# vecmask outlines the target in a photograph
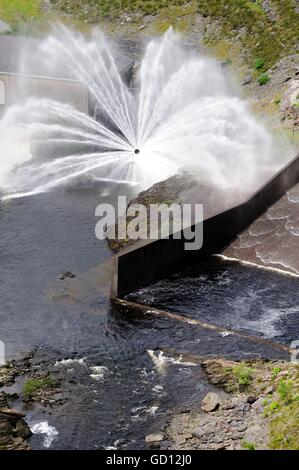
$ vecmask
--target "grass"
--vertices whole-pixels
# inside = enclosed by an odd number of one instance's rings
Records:
[[[272,401],[265,410],[266,416],[272,415],[269,425],[269,446],[271,449],[282,450],[299,450],[299,396],[298,392],[299,386],[298,380],[299,376],[298,370],[295,376],[293,374],[293,380],[289,379],[288,380],[282,379],[277,383],[276,392],[276,400]]]
[[[88,21],[92,22],[100,18],[111,18],[115,19],[120,16],[125,12],[129,14],[132,13],[137,13],[145,15],[154,15],[163,9],[170,6],[168,0],[95,0],[91,3],[90,0],[52,0],[52,4],[58,9],[67,13],[74,13],[83,19],[87,19]],[[172,0],[171,6],[181,6],[190,3],[191,0]]]
[[[24,384],[23,389],[23,393],[25,397],[25,398],[30,399],[34,397],[38,392],[51,388],[55,386],[55,381],[49,376],[45,376],[47,377],[41,377],[28,379]]]
[[[247,441],[243,441],[242,443],[242,447],[245,449],[250,450],[256,450],[255,444]]]
[[[243,387],[247,387],[251,383],[252,379],[252,372],[251,368],[247,366],[244,362],[241,362],[241,363],[234,367],[232,371],[239,385]]]
[[[265,65],[265,61],[263,59],[257,58],[259,59],[256,59],[254,64],[254,68],[257,70],[263,69]]]
[[[281,400],[286,402],[290,402],[292,400],[293,396],[293,381],[289,380],[288,381],[284,380],[281,380],[278,385],[277,387],[277,391],[279,395]]]
[[[280,450],[299,450],[299,405],[298,401],[293,401],[288,405],[283,407],[275,416],[270,423],[270,448]]]
[[[228,37],[235,38],[242,27],[244,33],[240,36],[238,36],[238,40],[253,62],[259,58],[266,64],[269,69],[283,54],[290,54],[296,50],[296,44],[299,34],[298,29],[299,15],[295,9],[296,5],[295,0],[272,0],[271,5],[273,5],[275,21],[271,21],[271,19],[264,10],[260,1],[254,3],[250,0],[198,0],[198,11],[205,15],[220,21],[222,26],[220,37]]]
[[[10,24],[15,25],[19,21],[24,21],[40,17],[41,13],[41,0],[0,0],[0,18]]]
[[[228,52],[234,43],[244,54],[244,59],[251,64],[255,73],[259,71],[265,72],[280,58],[284,55],[290,55],[296,51],[296,43],[299,37],[299,13],[295,11],[296,0],[272,0],[271,5],[275,18],[274,22],[264,10],[260,0],[196,0],[145,0],[51,0],[52,12],[43,12],[42,5],[42,0],[0,0],[0,17],[15,26],[20,22],[28,21],[33,18],[42,20],[49,15],[56,14],[67,23],[68,19],[85,27],[89,24],[98,24],[102,21],[111,21],[118,25],[119,19],[126,14],[131,15],[132,23],[138,25],[142,24],[144,15],[153,15],[154,31],[162,33],[171,25],[182,31],[189,31],[192,27],[192,21],[196,19],[196,13],[217,20],[219,27],[212,33],[205,33],[205,42],[213,42],[216,48],[219,41],[229,44]]]
[[[270,80],[269,76],[267,74],[263,74],[258,77],[258,82],[260,86],[266,85]]]

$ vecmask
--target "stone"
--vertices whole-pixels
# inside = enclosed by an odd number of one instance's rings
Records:
[[[241,424],[235,427],[235,431],[239,432],[243,432],[246,431],[247,427],[247,425],[243,424]]]
[[[247,399],[247,403],[252,404],[257,400],[257,397],[255,396],[248,396]]]
[[[185,439],[184,435],[180,436],[178,436],[175,441],[176,445],[181,445],[185,443],[186,441],[186,437]]]
[[[12,417],[16,417],[14,418],[19,419],[25,417],[25,414],[19,411],[12,409],[4,407],[2,408],[0,408],[0,413],[11,416]]]
[[[242,86],[243,86],[247,85],[252,82],[252,76],[251,74],[246,76],[245,75],[244,81],[243,79]]]
[[[246,431],[245,430],[244,439],[248,442],[256,442],[258,435],[259,437],[262,431],[263,433],[261,426],[257,424],[254,425],[249,427],[248,427]]]
[[[24,420],[19,420],[16,425],[16,429],[15,427],[14,432],[15,433],[17,437],[21,437],[22,439],[26,439],[30,437],[32,433],[29,427]]]
[[[203,399],[201,405],[201,409],[207,412],[210,412],[216,410],[219,406],[221,402],[221,398],[220,397],[217,393],[213,392],[209,392]]]
[[[263,393],[266,395],[270,394],[274,392],[274,387],[275,386],[271,385],[267,387]]]
[[[196,428],[192,431],[192,435],[197,438],[200,438],[204,436],[205,435],[205,431],[202,427],[198,427]]]
[[[264,400],[263,396],[262,398],[261,396],[259,399],[254,402],[251,406],[252,409],[258,410],[262,410],[264,405],[263,406]]]
[[[59,277],[60,280],[71,279],[75,278],[76,277],[73,273],[69,271],[66,271],[62,273]]]
[[[126,21],[127,23],[131,23],[132,22],[132,18],[130,17],[126,17]]]
[[[236,432],[232,434],[231,438],[234,440],[238,440],[243,438],[244,434],[245,433],[240,432]]]
[[[149,444],[155,443],[163,441],[164,437],[165,436],[161,433],[154,433],[147,435],[145,438],[145,442]]]
[[[225,410],[230,410],[235,408],[235,404],[229,401],[224,403],[221,406],[222,409]]]
[[[281,378],[279,377],[285,377],[289,375],[289,372],[286,370],[282,371],[280,371],[277,376],[277,377]]]

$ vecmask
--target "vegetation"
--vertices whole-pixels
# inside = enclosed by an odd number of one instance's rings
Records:
[[[289,405],[282,408],[281,409],[270,422],[270,448],[274,449],[289,450],[299,450],[299,408],[298,401],[293,401]]]
[[[233,50],[234,45],[243,51],[246,59],[253,64],[253,70],[266,72],[281,56],[295,53],[299,36],[299,14],[296,10],[296,0],[271,0],[271,13],[264,10],[262,0],[173,0],[170,4],[169,0],[51,0],[52,8],[61,14],[72,15],[72,20],[90,24],[98,23],[103,20],[113,21],[117,22],[124,14],[131,15],[132,22],[142,24],[144,15],[152,15],[156,31],[163,32],[171,25],[181,30],[189,29],[196,14],[216,20],[220,26],[213,32],[207,32],[205,39],[208,43],[213,43],[217,49],[223,43],[228,52]],[[0,0],[0,17],[15,26],[18,22],[45,17],[42,0]]]
[[[293,383],[290,379],[289,381],[281,380],[278,385],[277,390],[281,400],[285,402],[289,402],[292,400],[293,396],[292,395]]]
[[[268,75],[267,74],[263,74],[258,77],[258,82],[260,86],[265,85],[269,82],[270,79]]]
[[[55,387],[55,381],[50,376],[46,376],[44,377],[40,377],[28,379],[24,384],[23,389],[23,393],[25,397],[25,398],[30,399],[37,395],[40,391]]]
[[[0,18],[6,21],[14,26],[19,21],[24,21],[38,18],[41,13],[41,0],[0,0]]]
[[[259,59],[256,59],[254,66],[254,67],[256,70],[260,70],[260,69],[264,68],[265,64],[265,61],[263,59],[257,58]]]
[[[273,449],[292,450],[299,450],[299,374],[298,369],[291,372],[292,378],[288,379],[281,379],[277,381],[277,375],[275,367],[272,371],[272,378],[276,388],[275,399],[268,404],[265,408],[264,413],[265,416],[270,417],[269,428],[269,447]]]
[[[239,385],[245,387],[249,385],[251,383],[252,379],[252,369],[249,367],[243,362],[240,363],[232,369],[233,373],[236,378]]]
[[[256,450],[255,444],[250,442],[244,441],[242,442],[242,446],[244,449],[251,450]]]
[[[153,15],[159,12],[161,9],[169,7],[169,0],[87,0],[51,0],[54,6],[67,13],[71,11],[75,11],[83,17],[86,17],[87,13],[93,17],[104,18],[115,18],[121,16],[122,12],[135,13],[141,13],[145,15]],[[171,4],[181,6],[186,3],[190,3],[191,0],[172,0]]]
[[[261,64],[257,69],[261,69],[266,62],[269,68],[285,53],[289,54],[296,50],[296,44],[298,40],[299,33],[298,28],[299,14],[296,10],[296,0],[272,0],[273,11],[271,16],[264,10],[260,1],[244,0],[198,0],[198,9],[200,13],[221,21],[222,27],[221,36],[234,37],[242,31],[238,38],[242,46],[253,59],[258,57],[262,58],[263,66]]]

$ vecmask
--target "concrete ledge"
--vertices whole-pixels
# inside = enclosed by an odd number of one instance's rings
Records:
[[[272,205],[276,202],[292,187],[299,182],[299,155],[277,173],[252,196],[243,203],[218,214],[203,221],[203,247],[196,251],[185,251],[184,246],[186,241],[182,235],[182,239],[174,239],[173,234],[168,239],[150,240],[137,242],[130,248],[124,249],[115,256],[111,295],[113,297],[121,297],[141,287],[145,286],[166,276],[197,263],[215,253],[219,253],[255,220],[259,217]]]

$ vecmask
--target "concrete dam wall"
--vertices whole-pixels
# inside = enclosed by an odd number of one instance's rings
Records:
[[[125,248],[116,255],[114,261],[114,270],[111,293],[112,297],[121,297],[139,288],[147,285],[164,277],[197,263],[213,254],[219,253],[256,219],[283,196],[285,192],[299,182],[299,155],[278,172],[263,186],[254,194],[241,204],[201,221],[203,233],[203,246],[197,251],[187,251],[184,246],[186,241],[182,233],[181,239],[175,238],[173,234],[168,238],[136,242],[132,247]],[[191,230],[196,230],[194,225]]]

